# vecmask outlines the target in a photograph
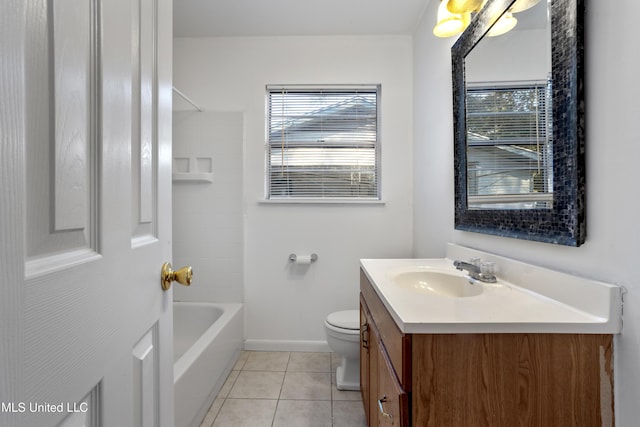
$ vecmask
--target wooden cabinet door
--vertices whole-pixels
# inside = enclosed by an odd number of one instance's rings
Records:
[[[371,318],[368,318],[369,342],[369,381],[368,404],[365,408],[369,413],[369,426],[371,427],[378,426],[378,407],[377,403],[378,397],[378,372],[380,345],[379,336]]]
[[[360,369],[360,376],[361,390],[364,408],[368,426],[378,426],[378,421],[377,413],[378,375],[378,361],[379,337],[367,306],[363,298],[361,298],[360,310],[361,328]]]
[[[363,302],[360,303],[360,323],[361,327],[360,342],[360,386],[367,423],[370,427],[370,414],[369,416],[370,401],[369,397],[370,389],[369,374],[370,376],[369,363],[370,356],[369,351],[369,323],[366,312],[366,307]]]
[[[408,427],[408,419],[408,397],[398,380],[392,365],[383,347],[378,346],[377,351],[377,356],[378,364],[377,368],[378,374],[377,397],[374,403],[377,407],[378,426]]]

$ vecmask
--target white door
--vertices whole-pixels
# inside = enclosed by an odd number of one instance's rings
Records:
[[[171,0],[1,0],[0,5],[0,383],[0,426],[173,426],[172,293],[160,290],[160,268],[171,256],[171,22]]]

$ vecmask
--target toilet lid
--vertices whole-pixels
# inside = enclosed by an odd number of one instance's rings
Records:
[[[346,310],[332,313],[328,315],[326,321],[331,325],[338,328],[354,330],[359,330],[360,326],[359,322],[360,318],[359,310]]]

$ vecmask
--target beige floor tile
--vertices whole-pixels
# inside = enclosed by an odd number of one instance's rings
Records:
[[[278,399],[279,397],[285,373],[283,372],[244,371],[241,370],[228,396],[230,398],[261,399]]]
[[[331,370],[334,374],[335,373],[338,366],[340,365],[341,361],[341,356],[338,355],[334,352],[331,353]]]
[[[331,360],[330,353],[326,352],[322,353],[310,352],[292,352],[290,356],[287,371],[294,372],[331,372]]]
[[[339,391],[335,385],[335,368],[341,359],[334,353],[272,352],[262,352],[244,351],[240,355],[234,369],[229,375],[218,396],[209,409],[200,427],[317,427],[366,427],[366,421],[360,391]]]
[[[273,427],[332,427],[332,410],[330,401],[296,400],[279,400],[276,412]]]
[[[290,352],[250,352],[244,365],[242,370],[263,371],[285,371],[290,357]]]
[[[333,409],[333,427],[366,427],[366,419],[362,402],[360,401],[332,401]]]
[[[250,353],[249,351],[241,351],[237,361],[233,369],[234,370],[242,370]]]
[[[201,427],[211,427],[221,407],[224,402],[224,398],[216,398],[209,409],[205,417],[200,426]]]
[[[332,383],[332,400],[351,401],[362,400],[361,391],[354,391],[338,390],[334,380]]]
[[[303,372],[287,372],[285,376],[280,399],[306,400],[331,400],[331,381],[329,373]]]
[[[226,399],[219,412],[212,427],[271,427],[274,417],[277,404],[277,400],[251,399]]]
[[[233,370],[235,371],[231,371],[225,382],[222,387],[217,396],[219,398],[225,398],[227,397],[237,378],[240,372],[241,371]]]

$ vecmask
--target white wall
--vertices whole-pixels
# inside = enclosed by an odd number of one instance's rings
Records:
[[[176,39],[174,45],[174,83],[208,111],[245,111],[244,180],[245,250],[244,285],[247,348],[305,349],[325,348],[324,317],[332,311],[358,308],[359,259],[370,257],[410,257],[412,250],[412,53],[411,38],[402,36],[379,37],[321,37]],[[265,140],[265,84],[381,83],[382,187],[384,205],[318,205],[264,204]],[[287,263],[289,253],[307,254],[318,253],[319,261],[307,267],[293,268]]]
[[[451,64],[450,49],[454,42],[454,38],[439,39],[434,36],[432,32],[439,2],[431,0],[426,8],[421,24],[417,29],[413,38],[413,70],[414,158],[414,256],[423,257],[443,257],[446,253],[446,243],[451,241],[454,213],[453,130]]]
[[[638,269],[640,250],[640,224],[637,219],[640,208],[637,185],[637,161],[640,157],[640,134],[638,127],[640,88],[637,83],[637,71],[640,67],[640,51],[636,46],[635,19],[640,13],[640,3],[633,0],[622,0],[616,3],[616,14],[608,6],[608,2],[588,2],[586,25],[587,187],[587,242],[579,248],[566,247],[457,231],[453,230],[453,153],[451,105],[450,48],[454,39],[438,39],[432,36],[431,31],[435,18],[437,2],[432,1],[414,38],[414,156],[414,225],[415,233],[414,244],[416,257],[444,256],[446,242],[453,242],[567,272],[622,285],[629,289],[625,299],[623,332],[615,341],[615,366],[616,424],[621,427],[637,425],[638,411],[637,403],[640,399],[640,276]]]
[[[242,302],[244,298],[243,289],[243,244],[242,193],[243,113],[198,112],[193,109],[173,113],[173,157],[195,157],[212,158],[213,182],[173,181],[173,268],[190,265],[194,268],[193,285],[187,288],[174,284],[173,299],[183,301]]]

